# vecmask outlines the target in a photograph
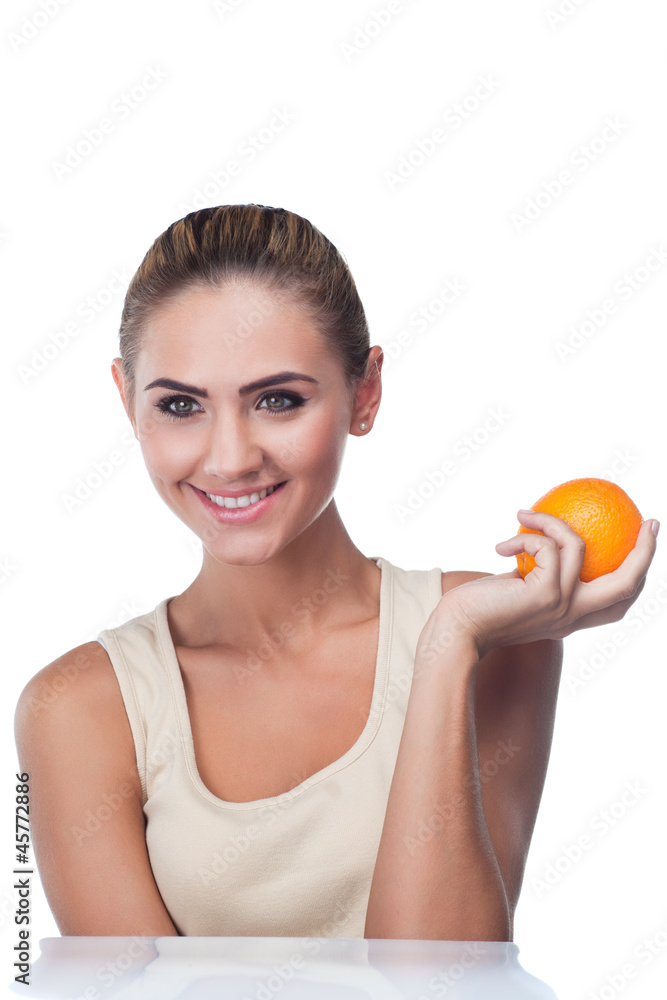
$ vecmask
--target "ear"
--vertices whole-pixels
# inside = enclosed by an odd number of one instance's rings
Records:
[[[120,393],[124,408],[134,430],[135,437],[137,437],[137,429],[134,415],[129,409],[127,384],[122,367],[122,359],[118,357],[113,360],[111,367],[112,375]]]
[[[381,377],[381,371],[384,355],[381,346],[375,345],[370,349],[365,376],[359,382],[355,395],[355,404],[351,418],[350,433],[360,436],[368,433],[372,427],[380,404],[382,392]],[[366,425],[366,430],[362,431],[358,425],[363,421]]]

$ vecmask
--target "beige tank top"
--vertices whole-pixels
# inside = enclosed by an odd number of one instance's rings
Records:
[[[356,743],[343,756],[281,795],[243,803],[221,800],[208,790],[198,772],[184,686],[167,618],[168,596],[152,611],[98,634],[115,670],[132,731],[142,792],[148,854],[159,892],[180,935],[363,937],[368,899],[410,691],[416,645],[423,626],[441,596],[441,569],[403,570],[382,557],[372,557],[381,569],[379,636],[372,703],[366,726]]]

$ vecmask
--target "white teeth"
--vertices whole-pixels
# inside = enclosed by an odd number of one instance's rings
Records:
[[[211,500],[219,506],[223,506],[227,508],[247,507],[256,503],[261,499],[263,499],[274,491],[275,487],[269,487],[268,489],[234,498],[235,497],[224,497],[216,496],[208,493],[204,494]]]

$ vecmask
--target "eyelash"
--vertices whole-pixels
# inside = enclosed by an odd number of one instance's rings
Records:
[[[199,411],[194,410],[189,412],[177,413],[169,409],[170,404],[177,400],[186,400],[190,402],[197,403],[192,397],[181,395],[172,395],[164,397],[153,405],[168,417],[177,421],[189,418]],[[292,406],[276,409],[265,407],[258,407],[266,410],[273,416],[278,415],[298,409],[306,402],[305,398],[295,393],[289,392],[274,392],[266,392],[259,401],[260,403],[269,398],[276,397],[283,397],[292,401]]]

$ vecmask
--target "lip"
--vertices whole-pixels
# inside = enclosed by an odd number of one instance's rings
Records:
[[[275,500],[279,498],[287,481],[284,481],[269,495],[255,504],[239,508],[230,508],[222,507],[209,499],[204,492],[188,483],[210,514],[217,520],[224,523],[245,524],[253,522],[271,509]],[[250,495],[246,493],[229,493],[223,495],[234,496]],[[260,492],[254,489],[249,492]]]

